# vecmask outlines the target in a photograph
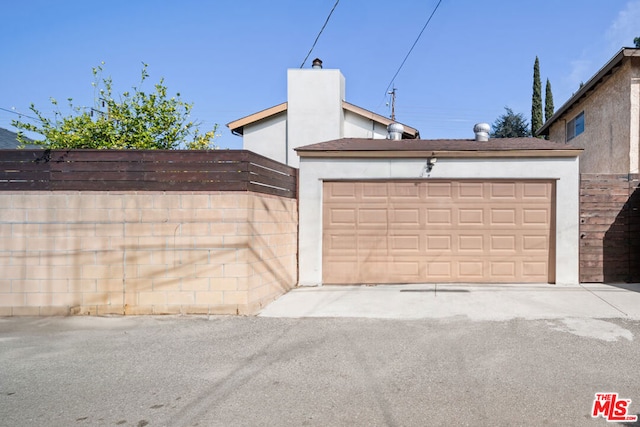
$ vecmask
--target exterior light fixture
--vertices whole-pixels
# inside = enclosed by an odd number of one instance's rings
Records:
[[[428,158],[424,166],[423,173],[423,178],[425,175],[429,177],[431,172],[437,161],[437,158],[433,157],[434,158]]]

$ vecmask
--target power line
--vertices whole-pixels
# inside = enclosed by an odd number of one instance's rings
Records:
[[[24,117],[34,120],[39,121],[39,119],[25,114],[8,109],[2,108],[0,106],[0,110],[14,114]]]
[[[439,0],[436,6],[423,27],[410,49],[401,64],[391,80],[391,81],[385,91],[385,97],[389,89],[393,84],[397,76],[403,67],[405,63],[415,47],[423,33],[427,27],[442,1],[443,0]]]
[[[303,61],[300,67],[301,69],[305,65],[306,61],[312,52],[316,45],[320,36],[328,23],[330,18],[331,17],[339,2],[339,0],[337,0],[330,12],[325,22],[317,36],[312,46],[307,55]]]

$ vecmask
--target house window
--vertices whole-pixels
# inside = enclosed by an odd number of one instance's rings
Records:
[[[567,123],[566,130],[566,141],[569,141],[584,132],[584,112],[582,112]]]

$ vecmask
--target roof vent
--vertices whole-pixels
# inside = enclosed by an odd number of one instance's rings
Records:
[[[491,128],[489,124],[485,123],[479,123],[474,126],[473,130],[475,134],[475,140],[484,142],[489,140],[489,133]]]
[[[404,132],[404,127],[402,124],[398,123],[390,123],[387,128],[388,132],[387,139],[396,140],[401,140]]]
[[[321,60],[318,58],[317,58],[313,60],[312,64],[312,68],[315,69],[322,69],[322,60]]]

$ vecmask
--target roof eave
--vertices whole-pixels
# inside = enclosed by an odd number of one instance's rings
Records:
[[[640,49],[634,48],[623,48],[610,60],[590,79],[567,101],[556,111],[550,119],[546,121],[540,129],[536,133],[537,136],[548,135],[551,126],[554,123],[581,99],[598,85],[604,77],[619,67],[624,57],[640,56]]]
[[[230,130],[234,134],[239,135],[243,135],[243,129],[245,125],[253,123],[273,116],[287,110],[288,104],[285,102],[269,108],[268,108],[244,117],[228,123],[226,125]]]
[[[244,127],[245,126],[273,116],[287,110],[289,104],[285,102],[228,123],[226,125],[234,135],[243,135]],[[394,122],[393,120],[345,101],[341,101],[343,109],[352,112],[370,120],[372,120],[386,126]],[[403,139],[419,139],[420,135],[418,130],[412,127],[403,124],[405,130],[403,134]]]
[[[394,151],[384,150],[327,150],[323,151],[315,150],[306,151],[297,149],[299,157],[320,158],[426,158],[430,157],[451,158],[540,158],[563,157],[578,157],[584,149],[578,148],[573,149],[559,150],[487,150],[483,151],[457,150],[398,150]]]
[[[366,118],[377,122],[385,126],[387,126],[392,123],[400,123],[378,114],[369,110],[362,108],[343,100],[342,105],[343,109],[354,113]],[[403,135],[403,139],[419,139],[420,135],[418,130],[405,124],[401,123],[405,129]]]

